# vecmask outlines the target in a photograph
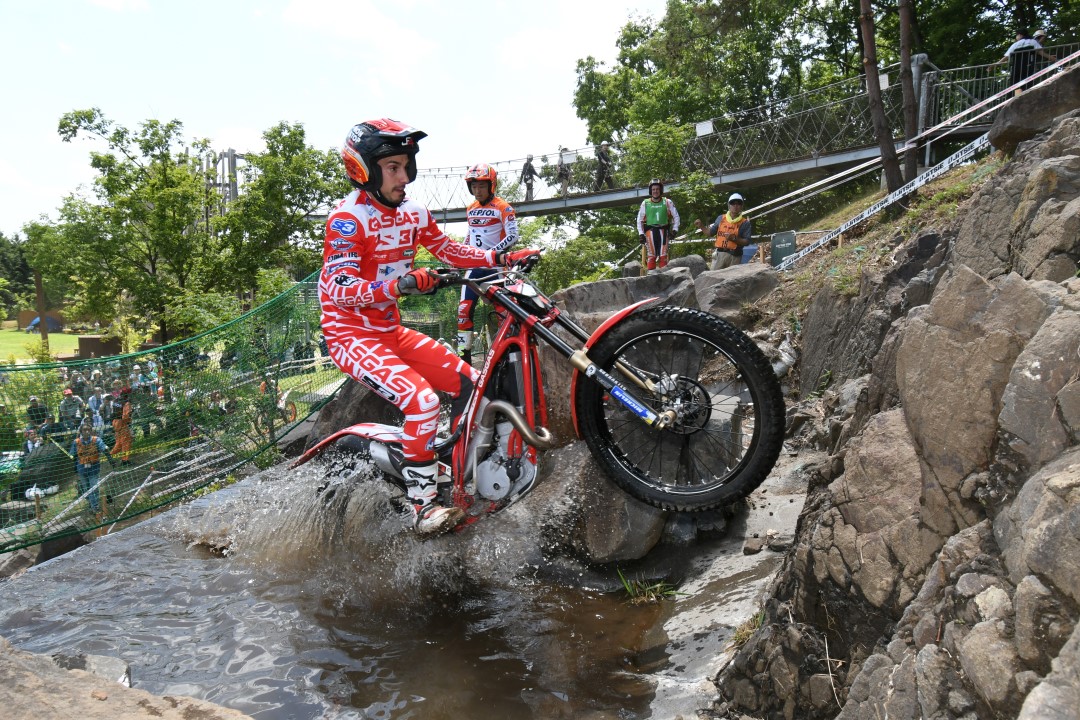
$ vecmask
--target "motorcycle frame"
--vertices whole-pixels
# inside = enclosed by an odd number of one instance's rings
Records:
[[[469,399],[453,433],[434,447],[441,458],[450,452],[453,503],[466,510],[481,498],[469,491],[467,486],[477,463],[493,443],[491,420],[483,417],[487,404],[490,413],[502,412],[514,426],[508,448],[508,455],[535,463],[537,449],[554,446],[547,428],[547,410],[537,339],[542,339],[573,365],[570,401],[576,433],[578,429],[573,394],[581,376],[596,383],[648,425],[661,429],[674,420],[674,412],[656,413],[636,398],[628,386],[594,364],[587,356],[588,349],[632,312],[657,300],[650,298],[623,309],[609,318],[592,335],[573,321],[519,271],[513,269],[499,273],[497,279],[480,281],[458,276],[444,278],[443,285],[466,285],[488,300],[502,316],[496,334]],[[350,436],[362,438],[384,446],[381,451],[369,446],[372,457],[381,469],[401,477],[386,449],[400,442],[400,428],[374,423],[360,423],[333,433],[308,450],[292,464],[293,469],[306,462],[340,439]],[[519,397],[515,406],[487,396],[501,360],[516,349],[520,354],[520,370],[515,377]],[[650,379],[617,362],[616,369],[633,385],[649,393],[655,389]],[[581,349],[574,348],[551,329],[554,324],[560,326],[584,344]],[[517,280],[522,290],[512,293],[507,288]],[[525,307],[515,296],[527,299],[532,308]]]

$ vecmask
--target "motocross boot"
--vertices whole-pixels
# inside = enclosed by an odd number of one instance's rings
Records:
[[[457,335],[457,340],[458,356],[467,364],[472,365],[472,349],[473,331],[459,331]]]
[[[436,535],[452,529],[464,518],[464,512],[458,507],[444,507],[436,504],[437,486],[440,480],[440,464],[436,461],[421,463],[407,463],[402,469],[408,497],[413,510],[414,528],[418,535]]]

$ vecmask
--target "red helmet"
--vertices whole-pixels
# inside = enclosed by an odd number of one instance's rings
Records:
[[[494,168],[485,163],[480,163],[469,168],[466,174],[465,179],[467,187],[471,192],[472,183],[478,181],[488,181],[490,184],[490,193],[494,196],[496,192],[497,182],[497,174]]]
[[[427,134],[393,119],[383,118],[368,121],[355,125],[348,134],[341,152],[347,175],[354,186],[378,194],[382,183],[382,174],[377,162],[381,158],[404,154],[409,156],[407,167],[409,182],[415,181],[417,173],[415,156],[418,151],[418,141]]]

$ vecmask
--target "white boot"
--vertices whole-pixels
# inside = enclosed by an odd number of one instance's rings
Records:
[[[407,465],[402,468],[408,496],[413,509],[414,527],[417,533],[423,535],[431,535],[443,533],[453,528],[464,518],[464,513],[460,508],[454,507],[447,508],[436,504],[437,486],[439,479],[439,462],[433,461],[429,463],[414,465]]]
[[[457,334],[457,354],[467,363],[471,363],[471,359],[473,340],[473,331],[459,331]]]

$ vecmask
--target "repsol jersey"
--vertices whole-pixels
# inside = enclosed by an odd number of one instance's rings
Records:
[[[353,190],[327,218],[322,268],[319,287],[323,331],[328,340],[362,331],[386,332],[401,324],[396,297],[390,293],[394,281],[411,271],[418,246],[425,247],[441,260],[458,268],[489,267],[496,264],[495,253],[456,242],[442,232],[427,209],[408,198],[397,208],[388,208],[373,200],[364,190]]]
[[[466,213],[468,225],[467,244],[481,249],[502,252],[512,247],[518,240],[518,229],[514,210],[505,200],[495,197],[482,205],[477,201],[468,206]]]

